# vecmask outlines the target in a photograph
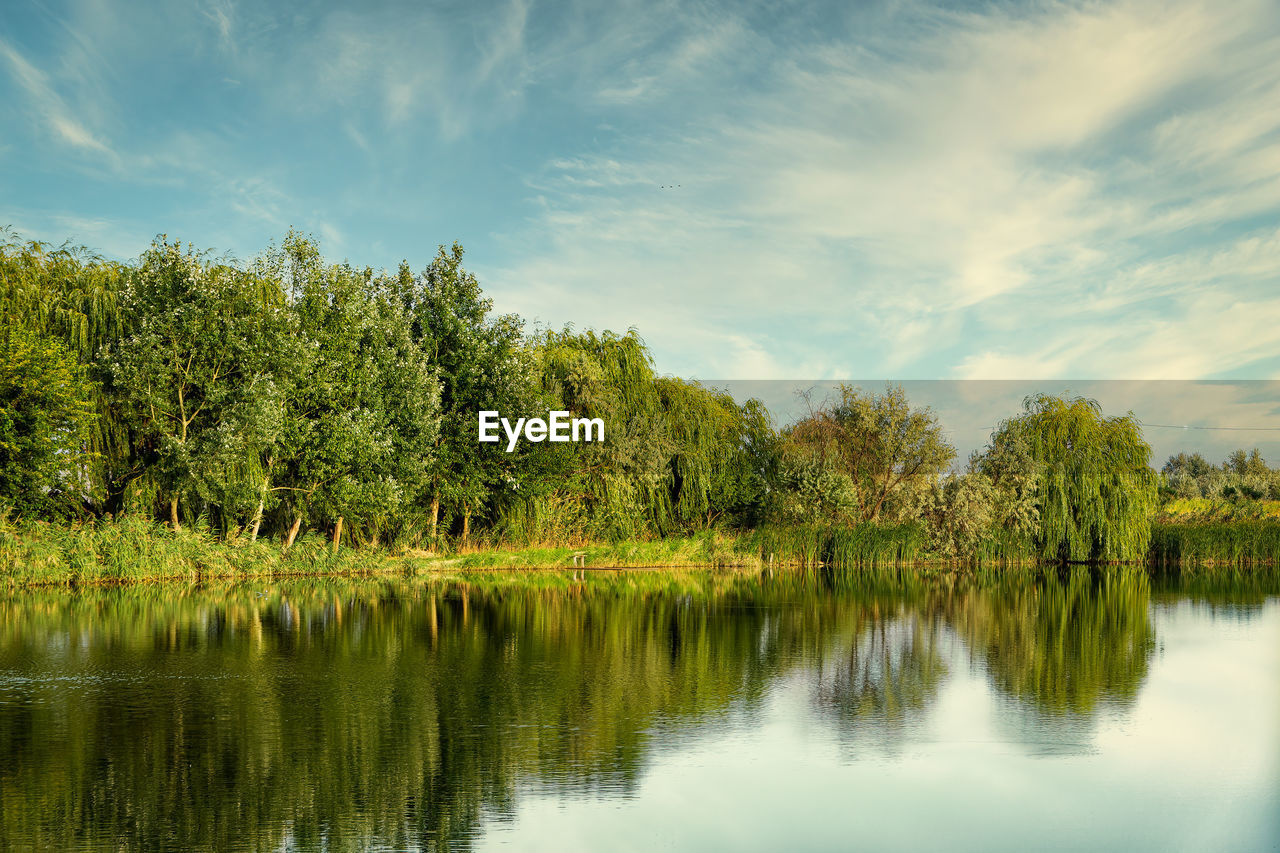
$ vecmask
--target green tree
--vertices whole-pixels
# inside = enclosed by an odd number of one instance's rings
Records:
[[[20,513],[43,514],[68,512],[79,507],[86,495],[84,479],[85,445],[93,423],[92,393],[81,366],[58,340],[15,322],[0,330],[0,499]]]
[[[655,517],[666,518],[669,508],[668,473],[673,445],[663,420],[663,408],[649,351],[633,329],[623,336],[612,332],[576,332],[568,327],[560,331],[547,330],[535,342],[535,356],[544,403],[579,417],[602,419],[606,425],[604,442],[537,446],[529,450],[527,467],[519,480],[519,497],[505,513],[505,524],[522,538],[580,539],[592,537],[623,538],[641,535],[652,529]]]
[[[121,294],[121,310],[126,319],[125,334],[111,352],[110,375],[132,418],[147,481],[167,507],[168,520],[176,530],[181,524],[181,504],[188,501],[192,517],[202,511],[217,513],[227,526],[243,523],[263,497],[274,446],[280,432],[281,382],[292,376],[287,369],[296,340],[282,293],[275,282],[227,264],[207,262],[201,254],[161,238],[149,249]]]
[[[287,526],[286,546],[292,543],[304,522],[333,527],[335,548],[349,519],[357,533],[370,542],[415,535],[417,511],[424,500],[439,425],[439,391],[435,372],[411,337],[410,324],[389,282],[367,270],[358,271],[345,264],[325,264],[315,242],[292,232],[279,249],[269,253],[263,264],[280,272],[297,325],[302,352],[289,368],[299,379],[283,401],[281,452],[282,467],[273,487],[282,495]]]
[[[1222,467],[1227,483],[1223,489],[1225,496],[1238,496],[1251,500],[1258,500],[1270,497],[1280,497],[1280,480],[1266,462],[1257,447],[1248,452],[1240,448],[1230,454]]]
[[[1011,476],[1010,465],[1002,464],[1003,457],[1019,456],[1008,449],[1023,448],[1035,467],[1037,525],[1031,538],[1043,558],[1065,561],[1136,560],[1145,556],[1150,534],[1150,521],[1156,505],[1157,474],[1150,466],[1150,447],[1143,438],[1140,426],[1133,414],[1105,418],[1097,401],[1082,398],[1068,399],[1040,394],[1024,400],[1024,414],[1003,422],[993,435],[991,445],[976,465],[997,477]]]
[[[1218,472],[1200,453],[1180,453],[1170,457],[1161,470],[1162,485],[1177,498],[1199,498],[1207,496],[1211,487],[1210,482]]]
[[[468,538],[472,518],[501,496],[512,480],[514,460],[500,446],[477,441],[477,416],[481,410],[495,410],[512,419],[533,413],[532,363],[524,345],[522,321],[514,315],[491,316],[492,300],[484,297],[477,279],[462,266],[463,250],[456,242],[449,250],[442,246],[422,275],[414,276],[406,262],[391,285],[410,323],[410,335],[436,370],[440,384],[440,425],[434,444],[434,452],[427,474],[430,503],[430,537],[436,539],[442,509],[462,519],[462,539]]]
[[[757,399],[739,405],[728,392],[685,380],[661,377],[656,380],[665,431],[670,441],[665,498],[655,520],[664,532],[674,527],[707,527],[721,520],[741,523],[759,520],[767,489],[767,480],[775,436],[767,411]]]
[[[953,461],[956,451],[945,439],[935,414],[928,408],[912,409],[901,386],[889,386],[883,395],[863,393],[859,388],[841,384],[834,399],[826,401],[786,431],[790,452],[787,456],[793,469],[812,473],[799,478],[805,482],[826,476],[828,494],[846,494],[851,516],[857,521],[905,521],[918,502],[918,493],[928,487]],[[826,475],[816,473],[827,469]]]
[[[98,360],[103,348],[119,337],[121,319],[117,296],[130,271],[125,265],[101,259],[84,248],[66,245],[56,248],[38,241],[23,241],[7,229],[0,229],[0,313],[9,324],[20,324],[60,342],[67,353],[82,366],[94,415],[91,429],[84,437],[78,468],[82,482],[78,485],[88,509],[115,510],[122,485],[128,480],[132,463],[129,426]]]

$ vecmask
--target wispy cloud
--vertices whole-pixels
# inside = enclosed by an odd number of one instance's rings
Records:
[[[236,48],[234,36],[236,9],[233,0],[210,0],[200,11],[207,21],[215,30],[224,49],[235,52]]]
[[[105,156],[110,162],[118,162],[118,157],[108,143],[93,132],[80,121],[51,83],[48,75],[31,63],[10,44],[0,38],[0,55],[7,61],[11,74],[25,92],[31,108],[40,118],[55,140],[80,150]]]
[[[1280,28],[1272,5],[1243,0],[1229,3],[1055,5],[956,14],[916,4],[870,33],[849,31],[818,50],[780,51],[763,74],[768,84],[737,99],[711,89],[697,118],[677,126],[657,109],[653,132],[635,131],[608,151],[557,158],[531,184],[539,209],[525,231],[509,236],[525,259],[493,274],[515,304],[534,282],[544,315],[619,326],[636,316],[693,314],[704,332],[673,341],[658,316],[647,328],[676,370],[715,360],[719,337],[730,329],[770,341],[778,364],[912,375],[1028,376],[1047,375],[1198,376],[1246,368],[1278,343],[1276,334],[1255,318],[1280,314],[1279,267],[1267,233],[1240,235],[1254,217],[1280,214],[1280,110]]]

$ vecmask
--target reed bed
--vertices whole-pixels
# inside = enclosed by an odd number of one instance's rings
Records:
[[[922,557],[927,541],[924,529],[916,524],[887,525],[864,524],[849,527],[803,526],[764,526],[744,535],[749,551],[764,565],[791,565],[806,569],[823,567],[844,568],[875,568],[910,564]]]
[[[387,569],[390,554],[373,548],[343,549],[334,555],[329,543],[317,535],[303,536],[286,552],[270,540],[227,542],[204,531],[189,528],[176,532],[161,524],[128,514],[117,519],[84,524],[56,525],[40,522],[13,522],[0,516],[0,582],[12,585],[65,585],[162,580],[198,581],[271,576],[345,574],[365,574]]]
[[[1215,567],[1273,566],[1280,562],[1280,522],[1263,520],[1203,523],[1170,523],[1153,525],[1148,561],[1156,566]]]

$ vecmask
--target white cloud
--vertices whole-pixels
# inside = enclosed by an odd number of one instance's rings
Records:
[[[78,119],[52,85],[48,75],[33,65],[20,53],[5,41],[0,39],[0,53],[8,62],[12,75],[25,91],[31,103],[32,108],[43,120],[56,139],[77,149],[104,155],[113,162],[117,160],[115,153],[108,144],[97,136]]]
[[[767,339],[775,369],[794,374],[801,364],[850,365],[859,376],[885,369],[912,375],[1046,375],[1195,376],[1246,368],[1278,343],[1264,318],[1280,314],[1279,265],[1265,235],[1223,239],[1249,217],[1280,212],[1280,153],[1274,104],[1280,81],[1280,29],[1268,4],[1243,0],[1230,3],[1052,5],[1029,12],[941,13],[911,6],[914,17],[860,40],[851,34],[822,49],[779,54],[767,68],[768,86],[731,101],[713,88],[693,120],[677,126],[655,105],[653,126],[600,154],[566,152],[530,183],[541,208],[523,233],[508,235],[509,253],[521,259],[487,276],[502,298],[540,306],[543,316],[611,326],[639,325],[667,363],[680,369],[714,363],[728,333]],[[683,340],[668,341],[653,305],[697,319]]]

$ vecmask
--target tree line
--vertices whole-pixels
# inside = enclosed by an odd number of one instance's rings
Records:
[[[933,553],[964,558],[991,541],[1016,541],[1052,560],[1131,559],[1145,551],[1160,484],[1136,418],[1104,416],[1093,400],[1029,397],[1022,414],[1001,424],[963,471],[952,471],[956,454],[929,408],[913,407],[897,385],[876,393],[845,385],[794,423],[779,428],[759,400],[737,401],[727,392],[658,373],[639,334],[527,328],[519,317],[495,313],[457,245],[442,247],[424,268],[389,271],[326,261],[314,239],[293,232],[248,263],[217,257],[160,236],[134,263],[112,262],[81,249],[24,241],[8,232],[0,246],[0,509],[19,516],[44,519],[104,518],[126,512],[150,514],[177,529],[196,525],[228,539],[271,536],[288,548],[303,530],[322,531],[335,542],[429,548],[472,541],[561,543],[674,535],[715,526],[912,524],[926,532]],[[477,412],[495,409],[512,418],[565,410],[609,425],[602,443],[520,444],[515,452],[477,440]],[[1174,457],[1163,474],[1165,492],[1181,494],[1203,480],[1196,461]],[[1256,453],[1242,456],[1236,494],[1259,497]]]

